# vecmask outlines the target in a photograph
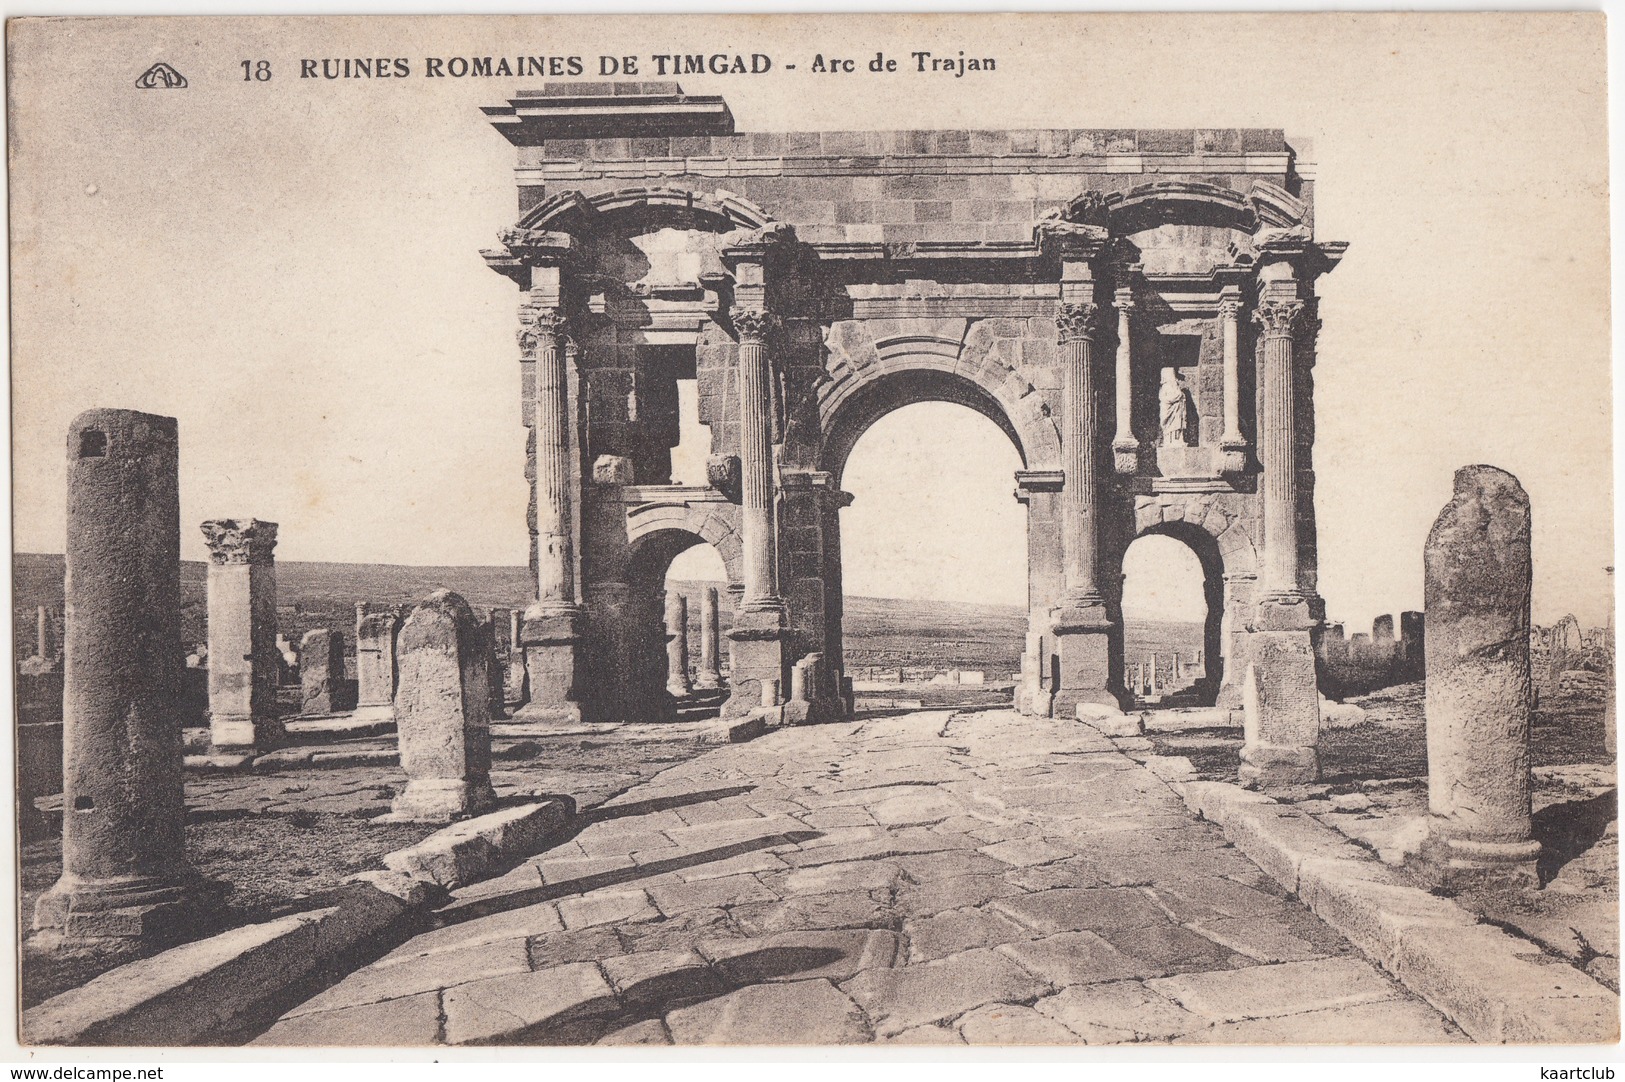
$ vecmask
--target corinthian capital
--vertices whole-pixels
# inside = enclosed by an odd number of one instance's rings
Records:
[[[1057,318],[1058,338],[1061,343],[1091,339],[1095,331],[1099,307],[1092,302],[1062,303]]]
[[[1297,320],[1304,309],[1303,302],[1295,300],[1264,300],[1259,302],[1253,313],[1253,320],[1263,328],[1266,337],[1291,337]]]
[[[779,324],[778,317],[771,313],[760,310],[735,306],[730,309],[730,319],[734,326],[741,342],[762,342]]]
[[[218,565],[258,563],[271,561],[277,538],[278,523],[250,519],[224,519],[204,521],[201,525],[212,563]]]
[[[525,356],[533,357],[537,349],[545,344],[556,343],[568,333],[568,320],[557,308],[521,308],[517,340]]]
[[[1220,299],[1218,309],[1220,316],[1225,319],[1238,320],[1242,305],[1241,298],[1233,296],[1225,296]]]

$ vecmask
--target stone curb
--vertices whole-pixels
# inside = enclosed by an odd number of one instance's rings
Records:
[[[337,906],[293,915],[266,923],[241,927],[119,967],[24,1012],[20,1037],[26,1044],[175,1046],[204,1043],[356,946],[385,932],[414,910],[408,901],[364,883],[346,887]]]
[[[1145,765],[1168,783],[1192,811],[1218,825],[1235,846],[1313,912],[1403,984],[1456,1022],[1474,1040],[1487,1043],[1591,1044],[1618,1043],[1620,1035],[1619,997],[1583,972],[1542,952],[1537,946],[1484,923],[1454,902],[1416,887],[1347,838],[1298,809],[1233,784],[1189,779],[1189,761],[1150,758]]]
[[[573,799],[556,798],[495,812],[449,825],[410,847],[387,853],[382,859],[387,869],[450,891],[491,876],[521,858],[537,854],[559,841],[576,817]]]
[[[556,797],[456,823],[407,848],[385,855],[386,869],[363,873],[346,879],[338,905],[224,932],[115,969],[24,1012],[22,1036],[25,1043],[59,1045],[183,1045],[204,1043],[235,1028],[297,985],[342,961],[346,952],[394,931],[421,912],[444,903],[450,890],[490,877],[560,841],[576,819],[573,799]]]

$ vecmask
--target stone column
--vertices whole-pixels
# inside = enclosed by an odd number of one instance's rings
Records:
[[[1272,264],[1253,318],[1261,326],[1259,371],[1262,393],[1259,446],[1263,469],[1261,486],[1264,539],[1264,565],[1253,632],[1248,634],[1241,691],[1244,718],[1241,781],[1250,787],[1274,788],[1307,783],[1318,777],[1319,700],[1312,632],[1317,623],[1308,598],[1299,585],[1297,441],[1295,382],[1294,329],[1305,304],[1281,289],[1296,290],[1288,263]]]
[[[490,780],[489,678],[486,669],[491,651],[471,608],[460,595],[440,589],[413,607],[400,629],[398,642],[400,677],[396,708],[401,764],[409,780],[404,791],[395,799],[389,821],[443,822],[483,811],[496,804]]]
[[[393,704],[397,673],[396,641],[400,620],[399,613],[392,607],[377,608],[359,603],[356,607],[355,641],[356,645],[357,707],[352,718],[356,720],[392,720],[394,716]]]
[[[577,598],[574,541],[577,474],[573,411],[571,407],[565,318],[557,308],[527,308],[520,334],[521,348],[535,356],[535,395],[532,411],[537,536],[536,541],[537,599],[525,612],[519,641],[524,648],[531,700],[515,715],[517,719],[569,722],[581,721],[580,656],[582,645],[582,610]]]
[[[36,904],[33,923],[45,942],[64,946],[132,939],[161,943],[194,931],[219,894],[190,867],[185,854],[181,726],[177,713],[182,693],[177,425],[175,419],[122,410],[93,410],[80,414],[69,427],[67,455],[63,876]]]
[[[1245,467],[1246,441],[1240,429],[1239,317],[1242,303],[1240,287],[1228,286],[1222,291],[1219,309],[1221,326],[1223,361],[1223,429],[1220,442],[1224,471],[1237,472]]]
[[[774,506],[775,487],[772,430],[772,368],[766,344],[777,323],[775,316],[757,309],[736,307],[729,313],[738,335],[738,379],[740,408],[741,522],[744,591],[730,635],[733,645],[732,694],[723,716],[737,716],[764,704],[761,697],[764,680],[784,680],[783,640],[786,613],[777,592],[777,542]]]
[[[210,742],[216,752],[264,752],[280,745],[286,736],[275,706],[278,675],[275,557],[278,524],[249,518],[209,520],[200,525],[211,556],[207,576],[208,689]]]
[[[1062,439],[1064,468],[1063,517],[1066,560],[1066,591],[1055,613],[1054,630],[1060,672],[1053,708],[1056,717],[1073,717],[1082,702],[1118,707],[1117,697],[1110,691],[1109,633],[1111,626],[1099,586],[1099,543],[1098,402],[1092,349],[1097,309],[1093,302],[1062,303],[1058,319],[1063,368]]]
[[[700,664],[696,685],[700,689],[713,689],[721,686],[720,660],[720,623],[718,607],[718,592],[716,587],[704,587],[701,599],[700,633],[701,637]]]
[[[1139,443],[1133,432],[1132,407],[1132,364],[1131,313],[1134,307],[1133,289],[1125,287],[1115,292],[1115,303],[1118,314],[1118,324],[1115,372],[1116,394],[1116,428],[1113,446],[1115,470],[1120,473],[1131,474],[1137,471],[1139,460]]]
[[[1419,853],[1423,866],[1438,884],[1455,889],[1474,886],[1539,886],[1536,865],[1541,846],[1532,837],[1530,757],[1530,615],[1531,563],[1529,499],[1516,478],[1500,469],[1477,464],[1456,472],[1453,499],[1443,508],[1429,534],[1424,553],[1426,636],[1426,722],[1429,777],[1429,836]]]
[[[665,602],[664,620],[666,636],[667,677],[666,692],[676,697],[686,696],[694,690],[689,675],[688,660],[687,603],[684,595],[675,590],[668,590]]]
[[[1259,346],[1261,353],[1260,376],[1263,383],[1263,412],[1260,435],[1263,464],[1262,499],[1265,548],[1263,584],[1265,598],[1302,598],[1298,579],[1297,478],[1294,347],[1294,329],[1305,305],[1299,300],[1262,299],[1253,316],[1262,328]]]
[[[299,652],[302,703],[301,714],[306,716],[331,715],[340,709],[339,683],[343,678],[343,641],[341,633],[325,628],[315,628],[303,635]]]

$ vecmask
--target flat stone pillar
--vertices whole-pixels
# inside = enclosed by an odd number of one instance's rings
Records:
[[[285,732],[277,711],[278,654],[274,552],[278,524],[248,518],[208,520],[200,525],[211,557],[207,574],[208,694],[210,741],[215,752],[265,752],[285,743]]]
[[[676,697],[686,696],[694,690],[689,677],[688,664],[687,602],[685,596],[672,589],[666,595],[664,613],[666,641],[667,674],[666,691]]]
[[[1475,465],[1456,471],[1453,500],[1444,507],[1428,535],[1424,553],[1426,636],[1426,723],[1429,781],[1429,835],[1419,854],[1422,865],[1436,884],[1450,888],[1539,885],[1536,864],[1541,847],[1532,834],[1530,756],[1530,593],[1531,587],[1530,504],[1517,478],[1491,466]]]
[[[522,629],[523,613],[515,611],[508,611],[508,635],[509,651],[505,671],[504,698],[510,712],[516,711],[529,701],[529,681],[524,647],[522,643]]]
[[[1118,317],[1115,380],[1116,430],[1112,445],[1115,469],[1118,473],[1132,474],[1138,471],[1140,450],[1139,441],[1133,434],[1132,351],[1131,315],[1134,306],[1133,289],[1124,287],[1117,290],[1114,297]]]
[[[700,638],[700,664],[695,686],[702,689],[713,689],[721,686],[720,658],[720,621],[718,605],[719,597],[717,589],[709,586],[704,588],[701,597]]]
[[[1060,470],[1017,470],[1015,497],[1027,510],[1028,624],[1015,696],[1015,707],[1020,713],[1030,716],[1052,717],[1054,706],[1052,675],[1054,609],[1066,590],[1066,566],[1064,528],[1064,472]]]
[[[568,379],[567,324],[557,309],[527,309],[519,339],[525,352],[535,357],[535,394],[532,417],[537,534],[536,547],[537,601],[524,612],[520,640],[524,649],[530,689],[529,701],[516,715],[517,719],[571,723],[582,720],[583,613],[576,594],[576,566],[574,546],[576,473]]]
[[[1222,379],[1223,427],[1220,442],[1223,471],[1233,473],[1245,469],[1247,443],[1240,429],[1240,390],[1239,323],[1242,302],[1240,286],[1226,286],[1221,293],[1219,312],[1221,328],[1223,370]]]
[[[1098,404],[1092,350],[1097,305],[1082,302],[1061,304],[1058,322],[1064,373],[1062,431],[1064,466],[1063,515],[1066,562],[1066,591],[1055,610],[1053,628],[1059,672],[1053,707],[1055,717],[1074,717],[1079,703],[1119,706],[1111,685],[1109,637],[1112,627],[1099,586],[1099,547]]]
[[[326,628],[314,628],[302,637],[299,653],[299,664],[301,683],[301,716],[331,715],[338,711],[340,702],[339,685],[344,673],[342,633]]]
[[[77,416],[68,431],[65,617],[63,875],[36,903],[33,925],[44,942],[66,947],[120,940],[170,942],[198,930],[221,894],[189,865],[185,854],[180,705],[182,690],[177,427],[175,419],[121,410],[91,410]]]
[[[355,631],[357,686],[357,706],[353,716],[357,720],[391,720],[395,714],[393,704],[397,675],[396,638],[400,623],[399,612],[392,607],[377,607],[357,604]]]
[[[1257,611],[1245,652],[1254,677],[1243,681],[1244,742],[1240,777],[1245,786],[1275,788],[1311,782],[1318,777],[1319,698],[1312,635],[1316,622],[1309,599],[1299,585],[1297,450],[1294,341],[1295,326],[1304,308],[1302,301],[1267,294],[1258,304],[1253,317],[1260,326],[1260,376],[1263,408],[1260,423],[1264,544],[1264,565]]]
[[[414,606],[400,628],[398,640],[400,681],[395,703],[401,763],[408,779],[406,788],[394,801],[389,821],[443,822],[485,811],[497,802],[490,784],[489,643],[466,600],[449,590],[438,590]]]
[[[741,418],[741,529],[744,591],[730,634],[732,645],[731,695],[722,716],[735,718],[767,704],[762,697],[765,680],[784,681],[785,609],[777,591],[777,562],[773,467],[771,366],[766,343],[778,320],[762,310],[735,307],[730,314],[738,337],[738,377]]]

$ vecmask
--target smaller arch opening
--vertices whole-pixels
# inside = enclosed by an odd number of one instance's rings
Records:
[[[1219,554],[1211,537],[1200,531],[1167,526],[1142,534],[1126,549],[1122,564],[1123,684],[1133,706],[1207,706],[1213,704],[1222,675],[1221,625],[1223,610],[1223,582]]]
[[[664,529],[645,535],[634,544],[629,572],[628,615],[632,629],[630,682],[635,690],[634,701],[649,720],[696,720],[717,715],[725,695],[730,667],[726,634],[732,625],[735,600],[723,554],[699,536],[684,530]]]

